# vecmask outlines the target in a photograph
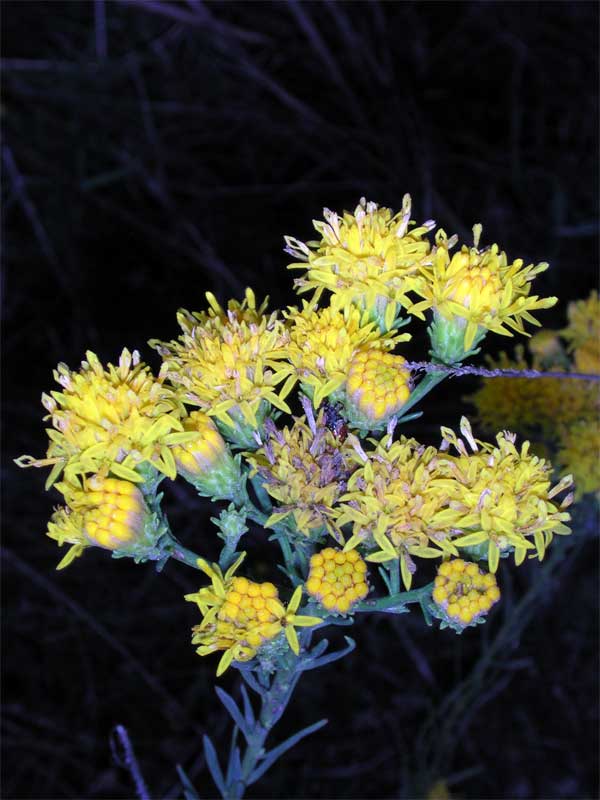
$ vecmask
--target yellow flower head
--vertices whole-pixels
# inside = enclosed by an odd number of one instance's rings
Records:
[[[314,305],[304,302],[302,312],[292,308],[288,315],[290,335],[289,358],[305,392],[311,395],[315,409],[326,398],[339,391],[346,381],[351,363],[359,349],[390,351],[397,343],[411,338],[409,334],[398,334],[394,332],[382,335],[376,325],[368,320],[365,314],[354,307],[349,306],[342,310],[329,307],[317,310]]]
[[[587,299],[569,303],[567,310],[569,325],[561,331],[561,335],[569,341],[569,348],[573,353],[576,371],[593,374],[600,374],[600,300],[597,291],[593,291]]]
[[[146,533],[146,526],[150,513],[140,489],[134,484],[127,481],[95,475],[85,481],[83,486],[78,483],[61,482],[56,486],[64,495],[68,507],[59,509],[53,514],[48,527],[48,535],[61,545],[67,541],[74,546],[60,563],[58,569],[65,567],[88,546],[96,546],[111,550],[127,550],[140,544],[152,544]]]
[[[173,438],[173,431],[182,431],[181,419],[185,414],[185,409],[171,388],[164,384],[165,371],[155,378],[149,368],[140,362],[138,352],[124,349],[116,366],[109,364],[105,370],[94,353],[88,351],[79,372],[72,371],[64,364],[59,364],[53,375],[63,390],[41,395],[53,427],[47,430],[50,440],[46,459],[37,460],[29,456],[23,456],[16,462],[21,466],[37,466],[54,465],[47,488],[56,480],[64,469],[68,479],[91,472],[109,471],[127,480],[140,482],[143,478],[134,471],[136,465],[148,462],[170,478],[175,479],[175,468],[169,448]]]
[[[178,473],[198,489],[200,493],[207,496],[225,498],[233,498],[240,487],[241,479],[239,466],[212,419],[206,414],[200,411],[193,411],[183,422],[184,431],[196,434],[193,438],[173,447],[172,451]]]
[[[168,376],[183,401],[196,405],[207,414],[217,418],[225,429],[235,429],[244,424],[254,429],[263,421],[271,404],[289,414],[291,410],[283,400],[295,383],[289,364],[281,363],[286,359],[289,334],[276,312],[268,316],[262,315],[262,310],[238,304],[238,308],[231,308],[227,313],[199,314],[195,316],[185,311],[178,312],[178,320],[184,334],[177,340],[166,344],[153,339],[150,343],[164,359]],[[283,387],[277,388],[286,378],[291,378]]]
[[[585,494],[594,492],[600,498],[600,425],[597,415],[587,419],[576,422],[571,425],[561,427],[556,460],[566,472],[572,474],[575,485],[575,499],[579,499]]]
[[[355,603],[365,598],[370,590],[367,581],[367,566],[357,550],[344,551],[332,548],[327,548],[313,555],[310,560],[310,569],[306,584],[308,594],[318,600],[327,611],[346,614]]]
[[[306,269],[306,275],[296,280],[295,285],[301,293],[315,289],[313,301],[317,301],[325,289],[332,293],[332,306],[345,307],[352,304],[368,313],[369,319],[383,322],[386,330],[390,329],[399,310],[413,306],[406,293],[412,288],[411,281],[421,263],[429,254],[431,247],[425,236],[436,224],[429,220],[417,228],[411,218],[411,199],[409,194],[404,196],[402,210],[394,215],[393,211],[362,198],[354,213],[344,212],[342,217],[328,209],[323,210],[325,221],[313,221],[314,228],[320,235],[320,240],[304,243],[291,237],[285,237],[287,253],[300,260],[288,267]]]
[[[245,553],[223,574],[217,564],[210,565],[202,559],[198,559],[198,566],[211,578],[211,585],[184,597],[189,601],[196,602],[203,616],[202,622],[193,628],[192,644],[199,644],[197,653],[202,656],[218,651],[224,651],[217,669],[217,675],[221,675],[233,661],[248,661],[255,657],[260,647],[284,631],[289,645],[297,655],[300,649],[295,627],[312,626],[323,622],[320,618],[295,614],[301,601],[302,587],[297,587],[287,608],[280,602],[277,588],[270,582],[257,583],[242,577],[232,577],[244,558]]]
[[[399,412],[410,396],[410,371],[405,368],[406,361],[403,357],[375,349],[364,349],[356,352],[350,364],[346,384],[347,408],[349,412],[349,421],[358,428],[366,427],[372,430],[385,424],[389,418]]]
[[[474,228],[475,245],[470,248],[464,245],[460,251],[451,256],[450,251],[455,242],[455,237],[448,239],[443,230],[438,232],[431,262],[421,267],[421,276],[414,284],[414,291],[424,299],[408,311],[422,317],[422,312],[428,308],[433,308],[435,314],[446,320],[457,320],[464,328],[464,351],[470,350],[475,340],[485,329],[507,336],[513,336],[509,328],[526,335],[523,325],[524,320],[539,326],[530,311],[552,307],[558,300],[554,297],[541,299],[536,296],[529,296],[532,281],[535,276],[548,268],[547,262],[524,267],[522,258],[509,263],[506,255],[496,244],[482,250],[478,249],[481,226],[477,224]]]
[[[254,469],[264,480],[264,489],[280,504],[266,522],[267,527],[274,525],[293,514],[296,529],[305,536],[320,536],[325,529],[338,541],[342,540],[340,530],[332,521],[334,506],[345,490],[348,477],[356,465],[352,456],[353,451],[349,441],[338,438],[324,425],[324,411],[319,412],[316,421],[309,403],[305,402],[307,417],[296,418],[291,428],[277,429],[273,423],[266,426],[267,438],[255,454],[244,454]]]
[[[209,305],[208,312],[190,312],[184,309],[180,310],[178,320],[180,325],[184,332],[191,335],[194,329],[199,325],[203,326],[210,322],[225,325],[231,320],[259,325],[263,319],[268,305],[268,297],[257,307],[255,294],[251,288],[247,287],[245,291],[245,298],[241,303],[234,299],[229,299],[226,310],[220,305],[213,292],[206,292],[205,296]]]
[[[447,492],[436,487],[432,479],[437,473],[437,451],[432,447],[420,446],[415,440],[402,437],[395,443],[388,433],[380,442],[369,440],[376,448],[366,454],[355,439],[356,457],[359,465],[348,481],[348,491],[342,498],[336,514],[336,522],[339,527],[351,523],[353,534],[344,548],[350,550],[360,544],[372,551],[366,560],[381,563],[399,559],[404,585],[409,589],[416,568],[412,556],[427,558],[442,557],[445,552],[457,554],[450,542],[447,530],[434,524],[435,515],[444,504]]]
[[[447,616],[462,625],[466,626],[481,616],[485,615],[500,598],[500,591],[497,584],[495,575],[482,572],[476,564],[458,558],[446,561],[439,566],[432,593],[433,599],[438,606],[443,609]]]
[[[445,477],[436,478],[435,484],[448,493],[449,506],[434,517],[435,524],[444,524],[460,534],[452,542],[457,547],[469,547],[485,544],[487,548],[490,571],[495,574],[501,552],[514,549],[515,563],[521,564],[529,550],[533,550],[541,561],[554,534],[568,534],[571,530],[564,524],[571,517],[564,509],[572,503],[573,495],[569,494],[558,506],[554,500],[556,495],[572,486],[572,476],[568,475],[555,486],[551,486],[552,467],[550,463],[529,453],[530,441],[524,442],[519,451],[515,445],[515,435],[505,431],[497,435],[495,444],[487,444],[474,439],[468,420],[463,416],[460,426],[465,442],[450,429],[442,428],[442,451],[453,445],[458,456],[449,456],[442,466],[446,473]]]

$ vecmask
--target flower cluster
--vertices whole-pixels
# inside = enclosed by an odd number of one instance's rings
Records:
[[[357,550],[344,551],[333,548],[326,548],[311,556],[309,573],[306,583],[306,589],[308,594],[318,600],[327,611],[332,612],[347,613],[354,603],[365,598],[369,591],[366,575],[367,571],[367,565]]]
[[[413,305],[407,294],[419,265],[428,258],[431,246],[425,236],[436,224],[430,220],[417,228],[411,218],[411,197],[407,194],[403,198],[402,210],[396,214],[362,197],[353,214],[345,211],[341,217],[328,209],[323,209],[324,221],[313,221],[314,228],[321,236],[320,240],[303,243],[289,236],[285,237],[288,253],[300,261],[288,266],[307,270],[305,276],[295,280],[295,284],[300,293],[315,289],[313,300],[319,300],[324,290],[331,291],[334,308],[355,306],[389,330],[402,307],[410,310]]]
[[[185,598],[196,603],[203,618],[192,634],[200,655],[221,652],[218,675],[234,662],[290,660],[311,639],[308,632],[299,640],[295,628],[321,625],[322,618],[299,613],[304,591],[310,608],[351,616],[380,602],[369,598],[368,562],[376,563],[390,593],[387,609],[401,608],[399,580],[410,590],[420,559],[443,560],[432,592],[443,619],[464,626],[481,618],[499,597],[495,574],[501,556],[513,554],[517,565],[528,555],[541,559],[555,534],[568,534],[571,476],[553,486],[550,463],[531,454],[529,440],[517,448],[514,433],[500,432],[493,444],[476,440],[465,417],[461,422],[462,438],[443,427],[441,446],[426,446],[405,435],[394,438],[396,426],[411,420],[409,412],[441,378],[428,375],[415,385],[409,363],[397,348],[412,337],[400,329],[432,312],[428,332],[434,361],[454,365],[473,353],[489,330],[507,337],[537,322],[531,312],[552,306],[557,300],[530,294],[533,280],[548,267],[509,259],[497,244],[480,249],[481,225],[474,226],[474,245],[454,248],[458,241],[439,230],[433,244],[428,237],[434,222],[414,223],[408,194],[398,213],[362,199],[353,213],[324,210],[324,221],[313,222],[320,239],[304,243],[286,236],[287,249],[304,273],[294,282],[300,294],[312,293],[297,306],[270,313],[248,288],[243,299],[220,304],[209,291],[206,311],[178,311],[181,334],[170,342],[150,341],[164,361],[156,377],[135,351],[123,350],[117,365],[104,365],[90,352],[77,372],[60,363],[54,375],[61,389],[42,396],[50,423],[46,458],[20,457],[20,466],[51,466],[48,487],[54,484],[66,501],[49,522],[48,536],[72,547],[58,566],[63,567],[92,544],[120,555],[163,563],[172,556],[204,571],[211,583]],[[232,502],[213,520],[223,545],[216,565],[181,547],[170,532],[157,489],[162,479],[185,478],[201,495]],[[528,421],[532,436],[560,416],[568,420],[557,459],[565,465],[575,458],[591,476],[595,467],[582,446],[599,440],[588,434],[588,410],[598,400],[589,387],[578,393],[537,381]],[[535,364],[544,368],[600,370],[598,295],[569,307],[569,325],[564,331],[540,333],[530,341]],[[243,558],[236,550],[251,521],[273,530],[285,562],[279,565],[295,589],[287,606],[281,602],[277,585],[234,575]],[[490,421],[531,399],[530,383],[511,379],[500,397],[480,399],[480,415]],[[279,416],[292,413],[290,394],[296,386],[304,413],[282,423]],[[488,561],[490,575],[460,557]],[[330,536],[338,547],[322,546]],[[594,483],[582,478],[583,491]]]
[[[411,313],[419,315],[428,307],[434,310],[433,344],[443,356],[445,347],[439,341],[448,335],[448,322],[456,322],[462,339],[456,353],[469,352],[488,330],[507,336],[512,336],[511,329],[524,334],[524,321],[539,325],[530,311],[552,307],[558,300],[554,297],[542,299],[530,295],[531,283],[534,277],[548,268],[547,262],[524,267],[522,258],[511,262],[495,243],[489,248],[479,249],[481,226],[477,224],[474,228],[474,247],[464,246],[451,256],[450,252],[456,241],[456,237],[448,238],[442,229],[437,233],[435,246],[430,263],[421,266],[419,279],[413,284],[413,290],[424,299],[411,309]]]
[[[449,618],[463,625],[468,625],[487,613],[490,609],[501,597],[494,574],[482,572],[476,564],[459,558],[443,562],[439,567],[432,594],[433,599]]]
[[[302,536],[317,539],[327,532],[340,542],[342,539],[339,529],[332,521],[335,506],[346,487],[348,477],[355,466],[352,456],[353,450],[349,442],[340,440],[324,423],[325,411],[320,411],[316,420],[309,405],[305,403],[306,416],[295,419],[291,428],[279,429],[273,424],[267,426],[265,441],[255,454],[246,453],[248,462],[264,481],[264,488],[273,499],[278,501],[278,506],[265,523],[268,527],[276,525],[291,515],[294,521],[294,527]]]
[[[247,447],[254,445],[252,431],[261,426],[273,406],[290,414],[290,410],[284,399],[296,383],[290,365],[285,360],[288,354],[289,334],[283,322],[276,313],[264,315],[264,304],[256,310],[251,292],[243,304],[234,304],[225,312],[209,298],[213,305],[211,314],[192,314],[186,311],[179,311],[178,320],[183,332],[179,339],[166,343],[154,340],[149,343],[163,356],[165,372],[181,400],[198,407],[207,414],[216,418],[223,433],[235,443]]]
[[[202,622],[193,629],[192,643],[199,645],[197,651],[200,656],[219,651],[224,651],[217,669],[217,675],[222,674],[233,661],[248,661],[255,657],[260,648],[283,632],[292,651],[298,655],[300,647],[295,627],[315,626],[322,622],[321,618],[297,614],[302,595],[302,586],[296,589],[287,607],[280,602],[277,588],[270,582],[256,583],[243,577],[232,577],[244,558],[245,553],[223,574],[217,564],[210,565],[202,559],[198,560],[199,568],[211,578],[211,586],[200,589],[197,593],[185,595],[185,599],[196,603],[203,617]]]
[[[524,435],[538,440],[563,468],[563,474],[573,474],[578,498],[588,492],[600,492],[600,386],[598,380],[543,378],[533,380],[526,378],[500,378],[486,379],[470,399],[477,408],[478,422],[489,431],[499,426],[518,431]],[[593,292],[588,299],[570,303],[567,309],[569,324],[562,331],[542,331],[531,339],[528,346],[529,360],[521,346],[517,347],[513,359],[502,353],[496,360],[487,359],[492,368],[525,370],[529,368],[600,375],[600,304],[597,292]]]

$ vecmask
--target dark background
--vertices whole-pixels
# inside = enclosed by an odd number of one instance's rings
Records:
[[[587,295],[598,275],[598,4],[590,2],[492,3],[98,2],[3,2],[3,165],[4,279],[3,749],[3,798],[126,798],[134,795],[130,777],[111,760],[109,733],[117,723],[128,729],[153,797],[181,797],[174,765],[181,762],[204,798],[215,794],[201,754],[201,734],[208,731],[224,752],[229,724],[213,691],[215,659],[198,659],[188,641],[197,613],[181,596],[198,588],[198,576],[183,565],[169,564],[162,575],[92,549],[64,572],[53,571],[60,552],[43,532],[58,495],[44,492],[41,470],[17,471],[13,457],[45,452],[40,393],[53,388],[52,369],[61,360],[76,368],[88,347],[109,361],[126,345],[157,365],[146,341],[176,336],[175,312],[181,305],[201,310],[208,288],[224,300],[250,285],[279,307],[294,302],[282,234],[308,239],[323,207],[353,209],[361,195],[397,209],[406,190],[412,193],[415,220],[433,219],[468,240],[473,222],[484,223],[483,243],[498,241],[511,257],[551,262],[551,269],[536,280],[536,293],[559,295],[561,305],[538,316],[547,326],[563,326],[567,301]],[[486,625],[459,636],[426,627],[419,616],[361,619],[354,630],[359,647],[348,659],[304,678],[278,736],[325,716],[331,723],[285,757],[248,796],[275,798],[423,798],[438,779],[446,780],[455,798],[592,798],[598,795],[598,610],[596,525],[593,510],[582,505],[572,541],[547,565],[501,566],[503,602]],[[174,531],[192,548],[215,555],[209,508],[177,481],[165,497]],[[434,442],[439,424],[456,425],[473,382],[444,383],[411,432]],[[248,538],[256,573],[268,574],[273,553],[257,531]],[[414,357],[424,356],[423,329],[413,323]],[[235,692],[235,674],[226,674],[221,684]]]

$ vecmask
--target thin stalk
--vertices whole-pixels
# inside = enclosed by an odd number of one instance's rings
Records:
[[[399,424],[403,422],[402,418],[406,413],[418,403],[431,391],[448,376],[447,372],[440,371],[440,372],[428,372],[411,394],[408,400],[400,410],[399,414],[401,415],[398,420]]]
[[[200,569],[197,562],[200,557],[192,551],[186,548],[178,542],[174,542],[171,548],[170,546],[167,551],[170,557],[197,569]]]
[[[420,588],[405,592],[401,592],[390,596],[369,601],[362,602],[353,607],[353,612],[367,612],[382,611],[396,607],[406,605],[412,603],[420,603],[423,598],[430,594],[433,588],[433,582]]]

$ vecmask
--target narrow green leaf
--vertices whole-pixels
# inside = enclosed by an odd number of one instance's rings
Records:
[[[176,764],[176,769],[182,784],[185,800],[200,800],[197,791],[191,782],[189,778],[181,766],[182,765]]]
[[[255,783],[275,762],[276,760],[300,741],[307,736],[323,727],[329,720],[323,719],[309,726],[294,734],[265,755],[263,760],[255,769],[251,774],[248,780],[248,785]]]
[[[342,658],[354,650],[356,646],[355,642],[351,637],[345,636],[347,646],[341,650],[330,653],[317,658],[310,658],[304,661],[300,666],[300,671],[307,671],[321,667],[338,660]]]
[[[212,777],[222,797],[226,800],[227,796],[227,789],[222,772],[214,746],[209,736],[204,735],[203,739],[204,751],[207,764]]]
[[[235,723],[248,740],[249,735],[249,731],[244,718],[234,699],[225,691],[221,687],[216,687],[215,691],[223,704],[228,711]]]

